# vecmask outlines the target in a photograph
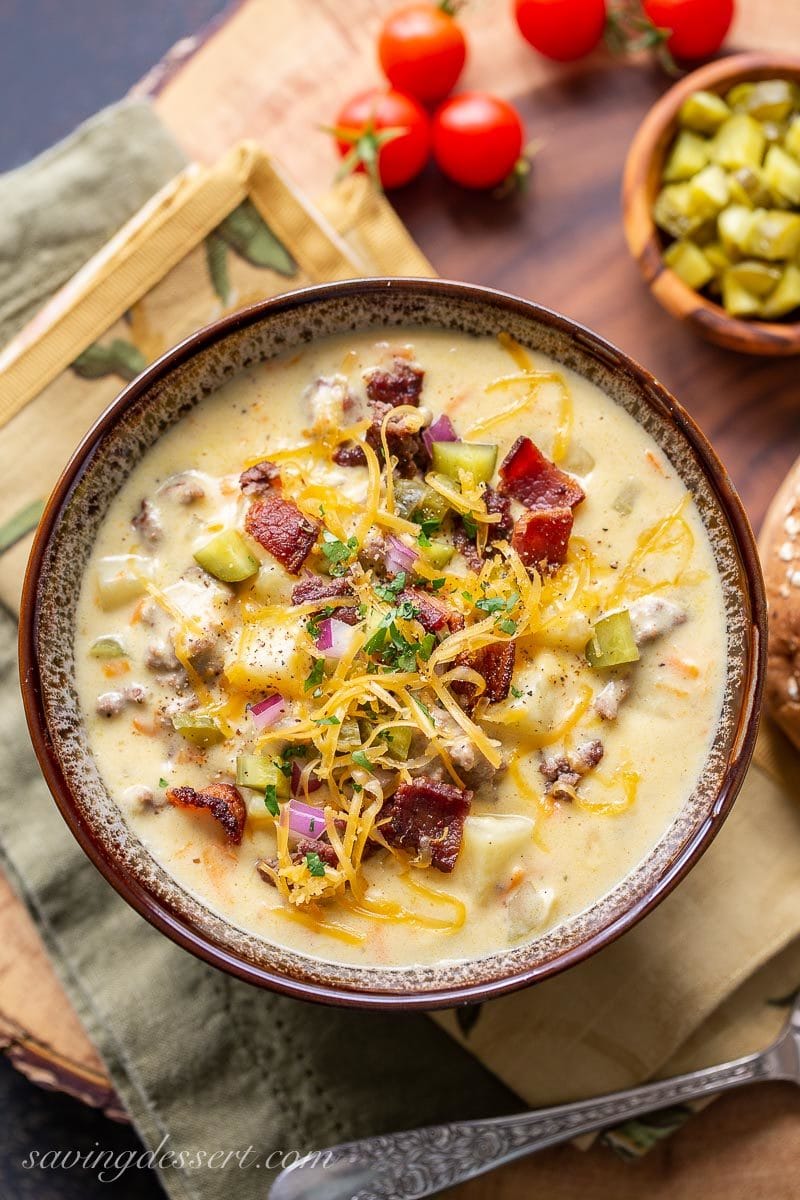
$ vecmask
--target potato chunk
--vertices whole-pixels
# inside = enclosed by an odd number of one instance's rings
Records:
[[[225,665],[225,675],[234,686],[246,691],[255,692],[272,688],[287,696],[299,698],[303,695],[303,684],[311,668],[311,655],[300,645],[301,623],[295,619],[273,625],[251,624],[244,627],[234,654]]]

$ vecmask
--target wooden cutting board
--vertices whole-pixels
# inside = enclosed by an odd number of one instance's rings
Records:
[[[625,249],[619,213],[619,187],[625,152],[637,123],[669,81],[649,65],[612,63],[604,53],[567,69],[542,61],[518,36],[510,15],[510,0],[471,0],[463,14],[472,52],[463,86],[490,89],[515,99],[540,146],[527,194],[508,201],[464,194],[431,171],[393,198],[400,215],[441,274],[504,288],[561,310],[599,331],[652,369],[697,418],[727,465],[757,526],[777,486],[800,451],[800,361],[755,360],[706,345],[673,321],[652,301]],[[154,96],[157,109],[190,155],[211,162],[236,140],[251,136],[266,144],[310,194],[323,193],[336,163],[326,139],[315,127],[331,120],[346,95],[377,80],[373,34],[391,0],[243,0],[213,30],[183,42],[136,90]],[[754,1200],[796,1200],[797,1163],[800,1158],[800,1095],[777,1084],[724,1098],[634,1168],[622,1165],[601,1148],[580,1156],[570,1148],[550,1151],[454,1191],[461,1200],[547,1195],[552,1200],[662,1200]],[[33,1078],[116,1112],[117,1105],[101,1065],[60,989],[31,920],[0,877],[0,1047],[6,1043],[16,1064]],[[796,0],[740,0],[730,47],[769,50],[800,43],[800,9]]]

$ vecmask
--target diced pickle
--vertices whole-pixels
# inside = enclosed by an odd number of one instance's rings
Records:
[[[762,298],[768,295],[775,287],[781,277],[781,271],[779,267],[755,260],[744,260],[730,267],[729,272],[730,276],[740,285],[755,296]]]
[[[707,140],[688,130],[683,130],[679,134],[668,157],[663,173],[663,178],[666,183],[686,181],[704,168],[708,162],[709,154]]]
[[[339,751],[350,751],[354,749],[358,749],[362,743],[361,731],[357,720],[353,719],[347,719],[342,723],[337,744]]]
[[[95,658],[100,659],[113,659],[127,656],[123,645],[119,639],[110,635],[103,635],[94,640],[90,648],[90,655]]]
[[[242,535],[236,529],[228,529],[217,534],[194,554],[195,561],[204,569],[221,581],[230,583],[242,581],[249,578],[258,571],[259,563],[250,551]]]
[[[800,205],[800,163],[779,146],[773,145],[768,150],[764,164],[764,178],[771,191],[777,196],[796,206]]]
[[[395,507],[398,514],[407,519],[431,521],[435,520],[442,521],[448,512],[449,507],[445,498],[420,480],[397,479],[394,483]]]
[[[788,127],[784,137],[784,148],[796,159],[800,162],[800,115],[794,117]]]
[[[152,569],[151,561],[143,556],[131,555],[101,557],[98,563],[97,578],[97,590],[101,607],[105,610],[116,608],[143,594]]]
[[[585,653],[590,666],[597,669],[608,668],[637,661],[639,657],[639,652],[634,635],[629,610],[622,609],[598,620],[593,627],[591,636],[586,646]]]
[[[265,791],[267,787],[274,787],[277,796],[288,798],[290,794],[290,782],[287,777],[271,759],[263,755],[249,754],[242,754],[237,756],[236,763],[236,785],[245,786],[261,791]]]
[[[225,740],[225,735],[216,719],[209,714],[198,711],[177,712],[172,718],[172,723],[175,730],[188,741],[197,746],[205,748]]]
[[[434,442],[432,449],[433,469],[458,482],[460,470],[469,472],[476,482],[489,483],[494,473],[497,457],[497,446],[488,444],[453,442]]]
[[[718,219],[718,232],[724,249],[730,258],[735,258],[745,253],[747,240],[755,214],[744,206],[732,205],[721,212]]]
[[[749,114],[760,121],[778,122],[786,119],[799,100],[796,85],[784,79],[768,79],[737,84],[728,92],[726,99],[729,106],[737,112]]]
[[[679,115],[679,122],[684,128],[703,133],[713,133],[731,116],[731,110],[723,99],[717,94],[706,91],[697,91],[690,95],[682,104]]]
[[[412,728],[405,726],[394,726],[387,729],[384,735],[388,745],[388,753],[391,758],[399,760],[407,760],[413,734]]]
[[[694,210],[704,218],[716,217],[721,210],[729,202],[729,188],[726,174],[718,164],[711,164],[698,173],[688,184],[690,198]]]
[[[612,506],[615,511],[621,516],[625,517],[631,514],[633,510],[635,502],[642,489],[641,482],[634,477],[629,477],[614,500]]]
[[[708,245],[703,248],[703,254],[712,267],[718,277],[727,267],[731,265],[731,261],[726,252],[721,242],[715,242]]]
[[[454,546],[446,542],[431,540],[430,545],[425,546],[423,545],[419,546],[419,554],[421,558],[435,568],[442,568],[450,562],[454,554]]]
[[[714,276],[714,269],[703,251],[690,241],[679,240],[672,243],[663,254],[664,261],[690,288],[699,289],[706,285]]]
[[[747,114],[736,114],[728,119],[718,130],[711,145],[711,160],[730,171],[747,166],[760,166],[763,157],[766,140],[759,123]]]
[[[742,167],[733,173],[729,181],[729,186],[733,192],[734,181],[739,185],[745,196],[744,202],[750,207],[766,207],[770,202],[770,193],[765,181],[762,168],[756,167]]]
[[[754,316],[758,314],[760,309],[760,299],[741,285],[732,275],[731,268],[724,273],[722,280],[722,293],[723,305],[728,313],[735,316]]]
[[[697,211],[692,200],[689,183],[679,183],[666,185],[657,196],[653,210],[653,219],[658,226],[675,238],[684,238],[693,234],[703,222],[705,216]]]
[[[794,258],[800,248],[800,215],[783,211],[758,209],[752,214],[748,214],[751,218],[742,249],[746,254],[772,261]]]
[[[800,267],[790,263],[784,269],[779,282],[773,291],[762,304],[760,316],[769,320],[784,316],[800,306]]]

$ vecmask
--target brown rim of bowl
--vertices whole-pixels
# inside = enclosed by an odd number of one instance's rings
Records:
[[[786,322],[747,321],[730,315],[723,307],[683,282],[663,261],[664,238],[652,220],[651,209],[663,161],[675,130],[678,112],[684,99],[692,92],[700,89],[718,91],[738,81],[786,75],[800,79],[800,57],[792,54],[755,52],[730,55],[707,64],[680,79],[650,109],[634,135],[624,166],[622,192],[623,223],[628,246],[655,298],[673,316],[693,326],[707,338],[729,349],[769,356],[787,356],[800,353],[800,321]]]
[[[169,938],[204,961],[240,979],[301,999],[368,1009],[434,1009],[488,1000],[551,976],[583,960],[615,940],[651,911],[690,870],[717,834],[741,786],[754,749],[764,679],[766,650],[766,608],[763,581],[754,537],[742,505],[722,464],[691,417],[653,376],[623,352],[576,322],[524,299],[484,287],[436,279],[368,278],[315,286],[259,302],[208,325],[167,352],[126,387],[99,418],[74,453],[56,485],[39,524],[24,581],[19,632],[20,675],[25,711],[34,749],[51,792],[74,837],[103,876],[136,911]],[[734,534],[745,579],[748,637],[746,669],[742,685],[742,700],[726,772],[707,818],[640,900],[585,941],[550,960],[497,980],[425,992],[365,992],[291,978],[242,960],[195,931],[165,903],[155,898],[132,873],[125,871],[77,811],[47,729],[37,657],[39,613],[38,578],[43,559],[54,530],[99,443],[124,412],[170,372],[231,333],[248,328],[273,314],[348,295],[379,297],[387,289],[471,301],[530,318],[567,336],[605,363],[623,371],[656,399],[687,439]]]

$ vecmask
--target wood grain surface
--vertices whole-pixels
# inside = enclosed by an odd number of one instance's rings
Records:
[[[712,440],[744,498],[754,524],[759,524],[779,483],[800,451],[800,376],[796,362],[749,358],[706,344],[656,305],[625,247],[618,196],[626,150],[640,120],[670,82],[650,64],[615,64],[602,52],[576,67],[562,68],[538,58],[516,34],[506,0],[472,0],[463,16],[472,50],[464,85],[493,89],[514,99],[526,119],[529,136],[541,142],[527,194],[505,201],[465,194],[431,171],[393,197],[400,215],[441,274],[499,287],[537,300],[586,323],[652,369],[689,409]],[[320,194],[331,178],[337,160],[317,126],[330,120],[346,95],[377,80],[373,34],[390,0],[244,0],[205,43],[177,53],[145,79],[138,90],[154,94],[158,111],[188,152],[201,160],[214,160],[235,140],[253,136],[274,152],[307,191]],[[796,1200],[800,1136],[800,1094],[784,1086],[768,1086],[724,1098],[636,1166],[623,1165],[600,1147],[583,1156],[568,1148],[550,1151],[456,1190],[459,1200],[547,1195],[550,1200],[662,1200]],[[25,1061],[57,1065],[68,1084],[83,1072],[102,1090],[103,1072],[55,980],[35,930],[19,903],[0,884],[0,1025],[34,1048]],[[776,50],[800,44],[800,8],[796,0],[740,0],[730,48]],[[32,990],[40,996],[35,1012],[29,1004]]]

